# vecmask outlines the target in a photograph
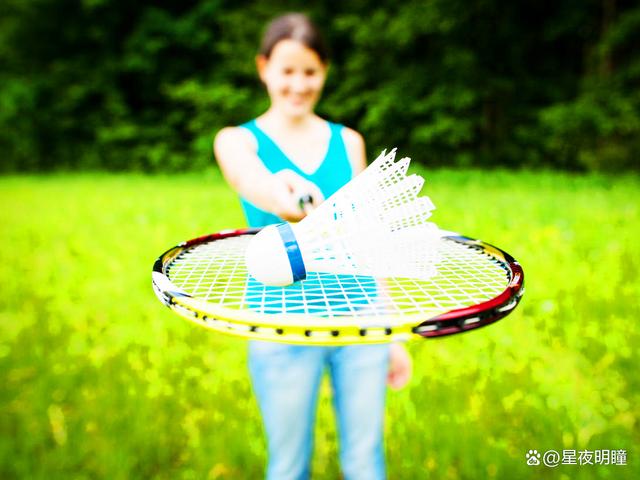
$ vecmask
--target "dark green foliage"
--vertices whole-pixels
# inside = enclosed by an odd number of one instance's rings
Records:
[[[121,0],[4,0],[0,6],[0,171],[82,168],[132,169],[148,171],[198,169],[212,162],[211,140],[218,128],[247,120],[263,111],[268,102],[255,73],[254,60],[263,26],[270,18],[285,11],[302,10],[310,14],[326,32],[333,55],[330,75],[319,113],[363,131],[372,155],[382,148],[397,146],[416,160],[429,165],[468,166],[540,166],[573,169],[637,169],[640,144],[640,58],[635,47],[640,43],[640,8],[629,0],[564,0],[553,2],[483,0],[410,0],[403,2],[360,0],[342,4],[326,1],[231,2],[219,0],[125,2]]]

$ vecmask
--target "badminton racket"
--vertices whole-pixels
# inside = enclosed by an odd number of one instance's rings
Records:
[[[416,338],[432,338],[469,331],[499,320],[514,310],[524,293],[524,274],[520,265],[507,253],[484,242],[449,232],[444,233],[439,244],[437,274],[427,280],[404,278],[379,279],[367,276],[308,272],[307,279],[286,287],[265,286],[248,276],[244,255],[248,242],[260,229],[245,229],[215,233],[184,242],[166,251],[154,263],[152,275],[153,288],[160,301],[181,316],[201,326],[220,332],[249,338],[297,344],[324,345],[369,344]]]

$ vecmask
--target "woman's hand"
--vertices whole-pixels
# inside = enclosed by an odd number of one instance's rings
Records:
[[[316,185],[291,170],[286,169],[274,174],[267,169],[257,155],[257,146],[251,133],[244,128],[234,127],[227,127],[217,133],[214,143],[214,152],[226,181],[242,196],[263,210],[273,213],[286,221],[299,221],[313,208],[317,206],[325,199]],[[300,198],[311,195],[312,201],[311,205],[300,205]]]
[[[320,190],[316,185],[297,174],[291,170],[283,170],[273,175],[274,184],[272,190],[274,203],[273,208],[273,213],[287,221],[299,221],[312,209],[318,206],[324,200],[324,196]],[[310,196],[312,201],[310,206],[300,204],[301,199],[306,196]]]
[[[412,375],[412,358],[403,343],[393,343],[390,348],[389,370],[387,377],[387,385],[394,390],[399,390],[406,386]]]

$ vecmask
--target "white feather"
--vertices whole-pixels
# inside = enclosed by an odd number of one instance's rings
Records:
[[[396,148],[389,153],[383,152],[369,167],[321,204],[299,223],[291,225],[300,249],[306,270],[344,274],[370,275],[376,277],[405,277],[425,279],[435,274],[440,233],[435,224],[427,221],[435,207],[427,196],[418,196],[425,180],[417,175],[405,175],[411,159],[405,158],[395,161]],[[285,285],[292,282],[291,269],[282,245],[274,245],[275,227],[269,226],[251,240],[247,253],[247,268],[254,278],[269,285]]]

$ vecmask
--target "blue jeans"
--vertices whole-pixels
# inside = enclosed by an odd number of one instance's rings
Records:
[[[369,345],[338,347],[301,346],[255,341],[249,344],[249,365],[253,386],[261,411],[267,438],[269,460],[266,476],[268,480],[309,479],[313,442],[313,435],[318,392],[325,366],[330,374],[333,390],[333,401],[337,416],[341,467],[345,480],[366,479],[376,480],[385,478],[383,427],[389,352],[389,345]]]

